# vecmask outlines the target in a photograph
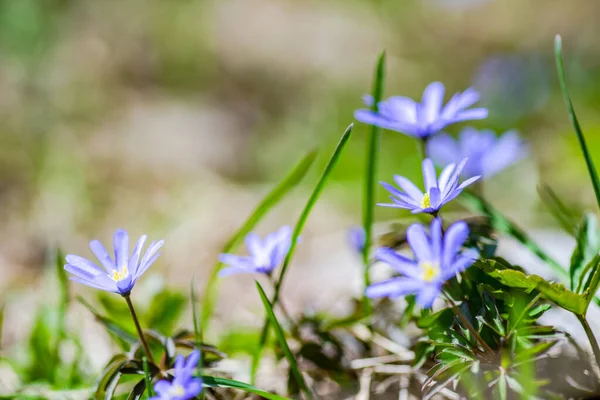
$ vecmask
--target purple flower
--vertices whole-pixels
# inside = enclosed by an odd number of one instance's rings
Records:
[[[469,158],[462,172],[464,176],[480,175],[484,178],[489,178],[507,167],[525,157],[527,153],[527,147],[519,137],[517,132],[513,130],[506,132],[498,137],[492,130],[477,130],[473,128],[467,127],[461,131],[457,140],[446,134],[439,135],[431,139],[428,144],[428,153],[437,165],[442,166],[459,161],[464,158]]]
[[[475,108],[469,109],[479,98],[479,93],[472,88],[470,88],[463,92],[454,94],[447,104],[443,107],[444,91],[444,85],[440,82],[432,82],[424,91],[421,104],[409,98],[401,96],[391,97],[378,103],[378,112],[364,109],[355,111],[355,117],[358,121],[403,133],[417,138],[424,139],[455,123],[464,121],[484,119],[489,115],[486,108]],[[364,101],[369,106],[373,105],[373,96],[365,96]]]
[[[478,255],[473,249],[461,254],[460,250],[469,235],[468,225],[463,221],[459,221],[451,225],[443,235],[441,219],[435,218],[431,224],[429,236],[421,224],[412,224],[407,231],[407,240],[415,256],[415,261],[396,253],[393,249],[384,247],[377,249],[374,256],[379,260],[385,262],[402,275],[367,287],[366,292],[367,297],[398,297],[416,293],[417,303],[423,308],[430,308],[441,292],[444,283],[474,263]]]
[[[284,226],[277,231],[269,234],[262,240],[257,234],[253,233],[247,234],[245,241],[250,256],[239,256],[231,254],[221,254],[219,258],[220,262],[230,266],[220,270],[219,276],[225,276],[240,273],[257,273],[270,274],[286,257],[291,245],[292,229],[288,226]]]
[[[166,380],[161,380],[155,383],[154,390],[158,395],[149,399],[151,400],[189,400],[201,393],[203,383],[201,378],[194,377],[194,371],[200,358],[200,352],[195,349],[185,360],[183,355],[179,355],[176,360],[174,369],[173,380],[170,382]]]
[[[448,165],[441,173],[438,180],[436,176],[435,168],[431,159],[427,158],[422,162],[422,168],[426,192],[424,193],[406,178],[398,175],[394,175],[394,180],[402,190],[397,189],[391,185],[384,182],[380,182],[391,194],[390,198],[394,204],[377,204],[381,206],[409,209],[414,214],[422,212],[433,214],[437,213],[442,206],[452,200],[460,194],[464,188],[479,179],[479,176],[471,177],[459,185],[459,177],[468,159],[463,159],[458,165],[454,164]]]
[[[357,253],[362,254],[365,244],[366,238],[366,234],[364,228],[359,226],[353,226],[348,232],[348,240],[351,246]]]
[[[118,293],[124,296],[129,295],[138,278],[153,264],[161,254],[157,252],[163,244],[165,240],[153,241],[140,259],[141,252],[148,235],[142,235],[138,240],[129,258],[129,235],[125,230],[117,229],[113,235],[114,261],[100,242],[96,240],[91,241],[89,245],[92,251],[102,265],[103,269],[93,262],[80,256],[70,254],[66,256],[67,263],[63,268],[73,275],[69,279],[97,289]]]

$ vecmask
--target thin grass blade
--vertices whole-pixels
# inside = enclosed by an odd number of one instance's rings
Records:
[[[555,57],[559,81],[564,100],[570,119],[575,131],[585,160],[599,208],[600,208],[600,181],[595,167],[587,146],[586,141],[575,113],[567,86],[563,64],[562,49],[562,40],[560,34],[555,37],[554,49],[555,51]]]
[[[210,387],[225,387],[229,388],[238,389],[250,393],[258,395],[266,399],[271,400],[291,400],[291,399],[264,391],[244,382],[237,381],[219,377],[208,376],[204,375],[206,376],[202,376],[203,384]]]
[[[229,240],[222,249],[222,253],[227,253],[231,252],[242,242],[244,238],[266,214],[271,209],[281,201],[289,191],[295,187],[303,178],[316,158],[316,151],[311,151],[304,156],[300,161],[282,181],[263,199],[244,223],[238,230]],[[202,330],[199,337],[203,340],[203,332],[206,331],[214,310],[217,295],[218,273],[224,264],[217,263],[211,272],[206,285],[202,303],[201,322]]]
[[[147,357],[143,356],[143,365],[145,384],[146,389],[147,388],[149,398],[150,397],[155,396],[155,394],[152,385],[152,377],[150,373]]]
[[[309,198],[295,226],[292,237],[290,249],[283,263],[279,277],[276,283],[273,298],[271,302],[274,306],[277,302],[284,277],[290,262],[295,252],[297,241],[312,210],[326,184],[328,178],[335,167],[344,149],[350,138],[354,124],[350,124],[342,136],[321,176]],[[264,347],[268,338],[269,327],[270,323],[266,318],[261,333],[261,338],[253,359],[251,371],[251,381],[254,382],[259,361]]]
[[[364,267],[364,287],[370,286],[369,269],[369,253],[373,237],[372,229],[374,217],[377,166],[378,154],[380,145],[381,129],[377,126],[371,125],[366,153],[366,166],[365,171],[363,207],[363,227],[365,234],[365,241],[362,251],[362,255]],[[382,52],[379,57],[376,68],[374,79],[372,92],[373,100],[372,110],[378,112],[378,104],[381,100],[382,96],[385,77],[385,52]],[[370,310],[370,301],[363,291],[362,302],[364,312]]]
[[[300,370],[297,362],[287,343],[284,332],[276,317],[271,304],[268,299],[263,289],[258,281],[256,281],[256,285],[263,304],[269,321],[273,325],[276,337],[287,359],[292,373],[299,387],[305,394],[308,399],[312,399],[312,394],[305,381]]]

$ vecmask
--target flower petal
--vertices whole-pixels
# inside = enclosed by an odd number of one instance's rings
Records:
[[[433,82],[428,85],[423,94],[422,101],[421,103],[423,108],[421,113],[423,118],[425,122],[430,123],[434,121],[439,117],[443,101],[445,88],[441,82]]]
[[[374,254],[375,258],[387,264],[393,268],[399,273],[405,276],[415,278],[419,277],[419,271],[415,261],[409,259],[395,252],[392,248],[382,247],[376,250]]]
[[[434,218],[430,226],[430,230],[431,250],[433,256],[433,260],[441,263],[443,242],[442,221],[440,217]]]
[[[140,265],[139,261],[142,250],[146,240],[147,240],[147,235],[142,235],[137,241],[129,261],[129,265],[128,269],[130,274],[136,275],[138,269]]]
[[[427,145],[427,153],[437,166],[443,167],[456,162],[463,158],[460,147],[456,140],[449,135],[444,133],[441,133],[428,140]],[[441,174],[440,176],[440,182],[441,180]]]
[[[113,270],[116,269],[116,266],[112,259],[105,248],[100,241],[94,240],[89,243],[89,247],[108,273],[112,273]]]
[[[452,264],[461,248],[468,237],[469,233],[468,225],[463,221],[458,221],[451,225],[445,233],[442,254],[442,269],[444,269]]]
[[[115,263],[117,268],[121,271],[128,266],[129,250],[129,237],[127,232],[123,229],[119,229],[114,232],[113,238],[113,244],[115,256]]]
[[[458,273],[463,271],[470,266],[475,262],[479,255],[476,251],[472,250],[473,251],[467,251],[459,255],[450,266],[448,266],[442,271],[441,278],[442,281],[446,281],[454,277]]]
[[[418,305],[422,308],[431,308],[435,300],[441,292],[441,288],[438,286],[433,284],[429,284],[422,287],[417,294],[416,301]]]
[[[172,386],[170,382],[166,380],[160,380],[154,384],[154,391],[162,397],[168,398],[171,387]]]
[[[423,192],[408,179],[402,176],[398,175],[394,175],[394,180],[402,190],[414,200],[420,203],[420,202],[424,195]]]
[[[395,297],[402,296],[414,293],[421,289],[424,285],[421,281],[408,278],[400,277],[374,284],[367,287],[365,291],[366,296],[370,298],[377,297]]]
[[[147,249],[140,263],[140,266],[145,265],[146,265],[151,258],[157,259],[154,256],[157,251],[164,245],[164,240],[161,240],[157,242],[153,241]]]
[[[428,192],[433,188],[438,188],[437,182],[437,178],[435,168],[433,162],[430,158],[425,158],[422,163],[422,170],[425,186],[426,193]]]
[[[112,280],[112,285],[105,285],[96,281],[89,280],[74,276],[70,276],[69,279],[73,281],[93,288],[105,291],[109,291],[111,292],[118,293],[117,287],[116,286]]]
[[[418,262],[429,261],[434,261],[431,245],[424,228],[421,224],[416,223],[409,226],[406,233],[407,240],[412,250],[415,255]]]

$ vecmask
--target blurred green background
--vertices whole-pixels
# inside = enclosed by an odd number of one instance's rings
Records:
[[[585,168],[560,95],[553,63],[553,37],[559,32],[564,40],[567,74],[575,104],[595,160],[600,158],[600,88],[599,3],[587,0],[370,0],[1,0],[0,9],[0,291],[36,284],[47,249],[59,245],[68,252],[89,256],[86,243],[94,237],[108,242],[114,229],[122,226],[135,236],[145,232],[168,241],[162,258],[155,268],[176,285],[188,284],[192,273],[203,279],[215,261],[221,246],[261,198],[303,154],[316,147],[321,150],[316,166],[291,197],[262,225],[261,232],[293,222],[330,153],[370,86],[375,60],[382,49],[388,52],[388,73],[385,94],[419,97],[427,83],[438,79],[447,85],[447,97],[472,85],[482,92],[482,103],[490,108],[490,118],[475,125],[501,131],[517,128],[530,143],[531,157],[486,183],[486,193],[494,204],[526,226],[549,226],[553,223],[539,202],[535,185],[545,181],[572,206],[585,207],[595,204]],[[330,234],[342,235],[348,226],[359,222],[366,126],[359,123],[340,165],[307,227],[306,237]],[[379,177],[388,181],[395,172],[419,179],[419,158],[414,141],[395,132],[384,132]],[[381,221],[409,214],[379,207],[376,218]],[[380,201],[387,197],[379,188]]]

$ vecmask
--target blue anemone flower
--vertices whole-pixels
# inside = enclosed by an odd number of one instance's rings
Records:
[[[416,302],[423,308],[430,308],[441,292],[444,283],[473,264],[478,256],[477,252],[473,250],[461,253],[461,249],[469,234],[468,225],[463,221],[459,221],[451,225],[444,235],[442,231],[442,220],[436,217],[431,223],[429,236],[421,224],[412,224],[407,231],[407,241],[415,256],[415,260],[404,257],[390,248],[383,247],[376,250],[375,258],[388,264],[403,276],[367,286],[366,293],[367,297],[388,297],[393,298],[416,293]]]
[[[391,97],[378,103],[378,111],[363,109],[355,111],[355,118],[361,122],[400,132],[416,138],[425,139],[452,124],[464,121],[485,119],[488,115],[488,110],[484,108],[468,108],[479,100],[479,94],[475,89],[470,88],[461,93],[457,93],[443,106],[445,88],[441,82],[433,82],[427,86],[423,94],[421,104],[407,97],[399,96]],[[365,96],[364,101],[369,106],[373,105],[373,96]]]
[[[159,250],[165,240],[153,241],[140,259],[142,250],[148,235],[142,235],[137,241],[130,258],[129,251],[129,235],[125,230],[117,229],[113,235],[114,261],[105,248],[98,240],[94,240],[89,243],[90,248],[105,269],[100,268],[97,264],[85,258],[71,254],[66,256],[67,263],[64,267],[71,275],[70,280],[98,289],[118,293],[124,296],[129,295],[137,280],[156,260],[160,255]]]
[[[394,175],[394,180],[402,190],[400,190],[385,182],[380,182],[391,194],[390,198],[394,203],[377,204],[381,206],[409,209],[414,214],[422,212],[436,214],[442,206],[457,197],[462,191],[466,187],[480,178],[479,176],[471,177],[459,185],[459,177],[464,167],[468,160],[465,157],[458,165],[454,164],[450,164],[443,170],[438,179],[431,159],[427,158],[422,162],[422,168],[425,187],[425,194],[410,181],[404,177],[398,175]]]
[[[255,273],[270,274],[286,257],[291,245],[292,229],[288,226],[284,226],[277,231],[269,234],[263,240],[255,233],[251,233],[247,235],[245,240],[249,255],[247,256],[239,256],[232,254],[224,253],[219,256],[219,262],[230,266],[220,270],[219,276],[225,276],[240,273]]]
[[[183,355],[179,355],[176,359],[174,368],[173,379],[171,382],[164,380],[160,380],[154,384],[154,391],[159,395],[149,399],[151,400],[188,400],[194,398],[201,392],[203,383],[202,379],[194,376],[194,372],[200,358],[200,352],[196,349],[185,359]]]
[[[464,176],[480,175],[484,179],[492,176],[523,158],[527,155],[527,147],[519,137],[517,131],[511,129],[498,137],[492,130],[478,130],[470,127],[462,128],[457,141],[447,134],[441,134],[434,137],[428,142],[428,153],[436,164],[444,166],[450,163],[455,163],[464,158],[469,158],[462,172]]]

